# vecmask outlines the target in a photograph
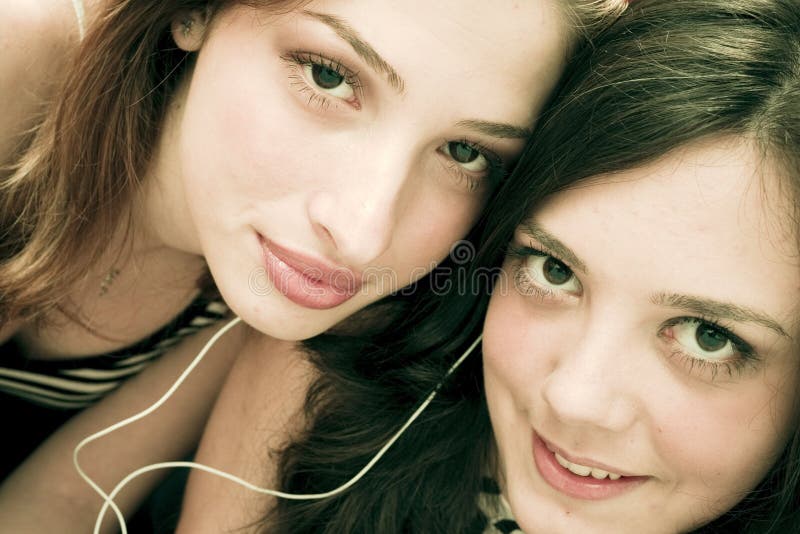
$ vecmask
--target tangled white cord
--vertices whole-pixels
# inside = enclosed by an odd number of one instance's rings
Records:
[[[178,467],[195,468],[229,480],[255,492],[285,499],[302,500],[311,500],[328,498],[344,491],[356,483],[370,470],[431,402],[442,386],[444,382],[477,346],[483,336],[478,337],[453,365],[448,370],[442,379],[400,428],[362,469],[347,482],[328,492],[313,494],[291,494],[257,486],[232,474],[199,463],[184,461],[163,462],[142,467],[132,472],[122,479],[108,495],[103,489],[88,476],[80,466],[78,459],[79,452],[87,444],[145,417],[157,409],[172,395],[220,337],[242,320],[237,316],[223,327],[211,338],[165,394],[157,401],[146,409],[85,438],[73,450],[73,463],[80,476],[100,495],[104,503],[98,515],[93,532],[99,534],[102,522],[109,507],[114,511],[122,534],[127,534],[127,526],[122,512],[114,501],[114,497],[132,480],[145,473],[155,470]]]

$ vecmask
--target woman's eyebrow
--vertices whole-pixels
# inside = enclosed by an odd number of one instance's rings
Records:
[[[393,67],[343,19],[334,15],[307,10],[302,10],[302,14],[321,22],[330,28],[342,39],[348,43],[360,58],[377,73],[385,75],[389,84],[400,94],[405,93],[405,82]],[[518,138],[525,139],[531,136],[532,129],[510,124],[479,120],[464,120],[459,122],[457,126],[471,129],[491,137],[500,138]]]
[[[510,124],[479,120],[464,120],[457,123],[457,126],[475,130],[492,137],[501,138],[517,138],[526,139],[532,135],[532,129],[513,125]]]
[[[356,54],[361,57],[364,62],[374,70],[379,73],[385,74],[389,83],[398,93],[403,94],[405,90],[405,82],[391,65],[378,54],[376,50],[359,35],[357,31],[350,26],[347,22],[338,17],[328,14],[316,12],[308,10],[303,10],[302,14],[309,16],[323,23],[332,29],[337,35],[348,43],[353,49]]]
[[[741,322],[748,322],[758,324],[774,331],[780,335],[791,340],[792,338],[782,326],[774,319],[765,313],[730,303],[692,296],[670,293],[659,293],[652,296],[650,300],[653,304],[689,311],[698,315]]]
[[[573,251],[554,236],[548,232],[533,219],[529,219],[520,225],[521,230],[539,242],[560,260],[567,262],[570,268],[578,270],[585,274],[589,274],[585,264]]]

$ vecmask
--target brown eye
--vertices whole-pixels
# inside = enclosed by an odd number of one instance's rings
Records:
[[[542,269],[545,279],[550,283],[554,285],[563,285],[571,279],[573,275],[572,271],[565,265],[561,262],[549,256],[544,262]]]

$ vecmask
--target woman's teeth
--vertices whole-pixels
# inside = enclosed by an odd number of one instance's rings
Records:
[[[599,480],[607,477],[611,480],[618,480],[622,476],[617,474],[611,473],[600,469],[588,467],[570,462],[557,453],[554,453],[557,462],[564,468],[577,475],[585,477],[591,476],[594,478]]]

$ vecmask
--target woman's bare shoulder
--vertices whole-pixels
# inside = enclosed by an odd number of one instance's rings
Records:
[[[42,105],[50,96],[55,85],[54,81],[64,74],[68,54],[77,47],[80,37],[77,14],[71,0],[15,0],[0,3],[0,164],[5,164],[12,158],[22,136],[30,128],[41,111]],[[87,17],[98,9],[99,0],[90,0],[85,7]]]
[[[306,392],[316,373],[297,343],[277,340],[254,332],[238,356],[218,399],[204,433],[196,457],[198,462],[213,466],[262,486],[275,487],[275,452],[281,449],[292,435],[304,427],[303,409]],[[225,480],[199,471],[193,471],[189,477],[178,532],[207,533],[236,529],[244,533],[258,530],[241,527],[257,520],[271,499]]]
[[[14,0],[0,3],[0,82],[4,90],[9,89],[12,96],[15,92],[20,94],[31,88],[24,81],[41,82],[51,78],[46,67],[59,68],[65,56],[77,47],[81,38],[81,28],[91,23],[100,13],[108,0]],[[8,75],[24,76],[26,80],[9,78]]]
[[[77,17],[72,2],[68,0],[16,0],[12,2],[0,2],[0,85],[4,93],[0,102],[6,102],[9,97],[19,97],[30,91],[50,78],[45,67],[59,68],[57,61],[63,59],[65,53],[78,44],[80,36]]]
[[[57,26],[66,25],[64,19],[71,16],[73,21],[77,21],[74,5],[71,0],[59,0],[55,1],[39,0],[16,0],[12,2],[3,2],[0,6],[0,27],[10,33],[3,33],[4,45],[14,44],[14,41],[37,37],[29,34],[30,31],[41,32],[40,38],[46,31],[51,31]]]

